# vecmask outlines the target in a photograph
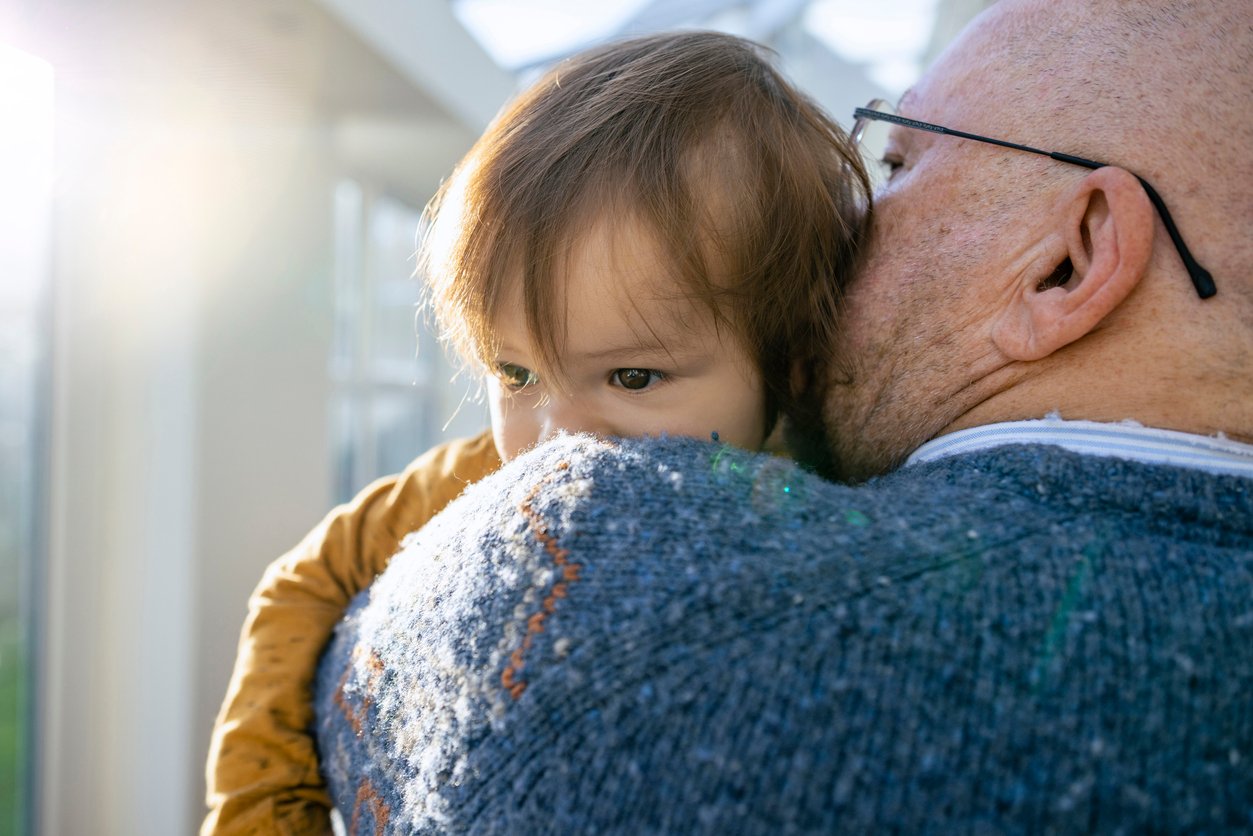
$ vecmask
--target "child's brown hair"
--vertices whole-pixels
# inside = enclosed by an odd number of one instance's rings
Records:
[[[544,369],[560,376],[564,327],[558,274],[572,244],[596,224],[624,213],[650,231],[673,265],[680,296],[705,305],[720,326],[727,325],[757,366],[767,393],[768,422],[800,408],[793,387],[795,370],[813,379],[835,329],[840,291],[867,230],[870,185],[858,153],[843,130],[772,68],[761,47],[733,36],[710,32],[684,32],[625,40],[585,52],[556,66],[498,115],[430,205],[420,264],[442,332],[464,357],[494,366],[493,316],[511,283],[520,282],[529,332]]]

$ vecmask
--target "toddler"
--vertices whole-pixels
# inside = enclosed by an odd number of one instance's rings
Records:
[[[420,265],[442,333],[487,384],[492,432],[438,447],[335,511],[292,551],[270,566],[253,596],[231,684],[214,730],[208,768],[209,804],[204,833],[310,833],[327,831],[329,806],[311,735],[310,687],[320,652],[350,599],[382,571],[404,535],[421,526],[472,482],[560,430],[617,436],[680,434],[760,449],[781,415],[801,423],[814,421],[795,394],[822,357],[836,319],[841,280],[848,275],[866,227],[869,185],[855,149],[837,125],[779,75],[756,45],[719,33],[687,32],[634,39],[592,50],[560,64],[503,111],[471,150],[430,206]]]

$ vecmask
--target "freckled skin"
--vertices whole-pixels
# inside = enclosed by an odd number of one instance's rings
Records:
[[[1229,153],[1252,136],[1247,97],[1247,28],[1239,3],[1188,3],[1191,25],[1150,26],[1174,14],[1151,2],[1135,15],[1127,3],[1000,0],[963,33],[895,108],[903,116],[973,133],[1099,158],[1111,164],[1097,171],[981,143],[898,126],[890,129],[886,159],[894,166],[891,178],[875,195],[872,240],[847,292],[822,407],[836,474],[856,481],[898,467],[916,447],[942,434],[982,424],[1036,418],[1055,412],[1067,418],[1107,421],[1134,420],[1148,426],[1253,440],[1253,336],[1247,248],[1249,156]],[[1220,279],[1218,297],[1200,300],[1165,229],[1132,172],[1149,177],[1168,204],[1195,257]],[[1195,112],[1190,132],[1159,114]],[[1062,262],[1071,266],[1049,283]],[[1122,44],[1114,61],[1109,44]]]
[[[997,275],[994,259],[1014,250],[1013,231],[1006,229],[989,208],[993,200],[986,185],[991,151],[919,131],[894,131],[890,149],[907,163],[876,196],[875,221],[869,255],[848,292],[847,306],[832,364],[833,381],[824,410],[830,444],[841,476],[858,479],[896,466],[907,452],[938,433],[968,405],[964,389],[996,367],[977,342],[999,289],[990,277]],[[911,117],[943,123],[954,118],[947,106],[955,97],[934,96],[924,80],[902,104],[902,111]],[[944,107],[910,107],[912,102],[930,101],[940,98]]]

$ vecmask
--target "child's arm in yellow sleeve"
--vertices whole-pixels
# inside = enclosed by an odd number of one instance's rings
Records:
[[[207,799],[210,811],[202,826],[201,834],[328,834],[330,801],[319,772],[310,726],[313,718],[311,689],[321,651],[351,598],[370,583],[385,567],[406,534],[422,526],[467,486],[500,466],[489,433],[472,439],[453,442],[431,450],[398,475],[375,482],[348,504],[336,509],[294,549],[269,566],[250,600],[232,678],[213,731],[207,767]]]

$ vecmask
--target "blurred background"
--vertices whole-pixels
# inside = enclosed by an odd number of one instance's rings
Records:
[[[847,125],[853,108],[878,95],[894,100],[985,0],[381,0],[1,0],[0,5],[0,834],[191,834],[203,814],[203,766],[211,724],[227,683],[247,598],[266,564],[288,549],[335,504],[439,442],[486,426],[473,381],[459,379],[420,316],[412,257],[422,206],[505,100],[552,62],[607,38],[681,27],[721,28],[772,45],[785,71]]]

